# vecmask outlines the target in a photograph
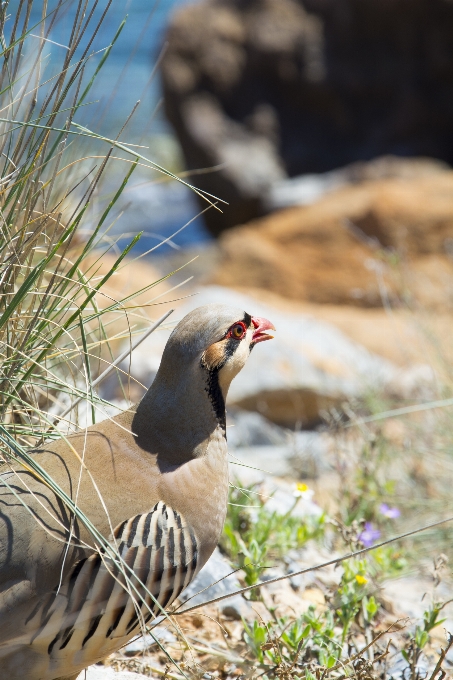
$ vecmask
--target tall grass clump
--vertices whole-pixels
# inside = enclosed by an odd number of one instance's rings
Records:
[[[113,356],[111,341],[138,332],[146,319],[128,311],[132,298],[158,284],[156,280],[126,298],[114,299],[105,292],[106,285],[121,266],[140,236],[134,236],[125,248],[116,251],[112,267],[101,270],[102,258],[113,246],[103,238],[112,222],[112,211],[138,163],[151,171],[176,178],[120,139],[134,111],[113,140],[88,129],[78,118],[86,106],[96,106],[88,96],[125,23],[121,23],[108,45],[97,46],[98,34],[112,0],[101,6],[98,0],[54,1],[17,0],[0,5],[1,62],[0,77],[0,471],[24,467],[48,486],[63,502],[74,516],[89,529],[93,545],[129,577],[128,571],[117,552],[29,452],[47,439],[61,437],[76,425],[77,410],[70,407],[82,397],[90,412],[84,421],[94,421],[108,404],[93,388],[93,378],[104,370]],[[101,207],[95,202],[100,183],[115,161],[125,168],[123,179]],[[127,579],[129,591],[139,601],[137,580]],[[118,316],[124,317],[122,334],[114,322]],[[56,45],[55,29],[64,41]],[[0,482],[8,487],[7,477],[0,476]]]
[[[77,122],[77,118],[85,106],[96,106],[88,96],[124,25],[120,25],[110,44],[95,49],[95,39],[111,2],[101,9],[98,0],[81,0],[72,4],[59,0],[52,5],[42,2],[39,20],[32,25],[30,17],[36,15],[36,1],[22,0],[15,4],[6,1],[1,7],[0,144],[0,321],[0,417],[4,434],[20,445],[34,446],[45,437],[60,436],[55,427],[59,413],[65,412],[72,398],[85,396],[94,408],[102,402],[90,388],[93,370],[99,371],[100,347],[104,358],[109,355],[109,329],[114,313],[125,315],[126,303],[158,282],[153,282],[127,299],[112,300],[103,292],[108,281],[120,267],[139,238],[135,236],[125,248],[119,251],[110,270],[99,275],[102,256],[113,246],[102,239],[112,221],[112,210],[137,165],[174,177],[120,139],[133,113],[128,117],[115,139],[109,139]],[[126,169],[123,179],[101,210],[96,202],[97,190],[113,162],[120,162]],[[59,44],[50,62],[48,53],[55,43],[53,31],[65,18],[66,45]]]
[[[55,423],[50,414],[63,411],[70,398],[90,383],[91,356],[101,340],[109,342],[98,301],[102,289],[134,244],[136,238],[121,253],[110,272],[98,281],[95,266],[83,267],[92,250],[100,245],[100,230],[106,226],[110,211],[129,176],[129,172],[111,203],[97,221],[88,240],[82,243],[79,235],[95,190],[107,166],[112,149],[105,149],[103,158],[89,168],[85,181],[87,159],[78,156],[78,131],[74,136],[75,117],[95,79],[84,85],[84,71],[91,55],[90,50],[103,15],[95,26],[87,3],[78,3],[67,48],[58,53],[63,56],[56,73],[47,80],[44,74],[48,36],[57,23],[65,3],[58,3],[51,12],[43,2],[40,22],[34,26],[29,25],[34,3],[29,0],[15,7],[16,11],[8,14],[11,3],[2,5],[2,50],[0,126],[0,249],[1,253],[0,340],[1,345],[0,415],[5,441],[11,438],[19,445],[35,445],[45,436],[56,436]],[[104,53],[104,60],[110,49],[110,45]]]

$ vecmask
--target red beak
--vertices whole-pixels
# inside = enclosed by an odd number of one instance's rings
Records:
[[[268,320],[264,318],[256,317],[252,317],[252,323],[255,329],[254,334],[253,332],[252,342],[256,344],[256,343],[271,339],[274,337],[265,333],[266,330],[276,330],[272,323]]]

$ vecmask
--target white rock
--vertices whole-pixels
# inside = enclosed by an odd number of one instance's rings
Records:
[[[435,398],[435,394],[439,392],[439,386],[437,383],[437,377],[433,367],[427,364],[419,364],[408,368],[399,372],[392,381],[389,386],[389,390],[405,399],[414,398],[427,401]]]
[[[283,477],[306,480],[318,477],[320,473],[330,469],[329,454],[334,447],[335,441],[329,434],[315,431],[291,432],[275,427],[276,431],[284,432],[284,438],[276,445],[268,441],[264,444],[258,445],[243,445],[237,446],[237,441],[247,441],[245,436],[235,434],[235,428],[228,429],[229,418],[227,420],[227,436],[230,455],[230,462],[233,466],[235,476],[247,483],[259,482],[264,478],[262,473]],[[254,441],[253,422],[251,428],[251,440]],[[265,421],[259,414],[248,414]],[[244,424],[249,424],[247,419]]]
[[[271,463],[268,457],[260,468],[250,465],[250,458],[244,457],[247,462],[247,466],[237,464],[238,459],[236,450],[230,454],[230,477],[232,481],[247,486],[256,485],[266,499],[266,509],[270,512],[275,512],[281,515],[291,512],[292,516],[304,519],[310,516],[319,517],[322,513],[322,509],[317,505],[313,490],[309,489],[300,495],[296,491],[296,484],[288,482],[271,474],[267,474],[263,469],[266,462]],[[269,452],[269,456],[274,455],[278,456],[278,450],[273,447],[261,447],[259,451]],[[254,462],[259,465],[261,461],[258,457]],[[255,453],[257,448],[248,450]]]
[[[357,397],[369,390],[382,387],[390,383],[397,373],[396,368],[389,362],[373,354],[349,339],[335,327],[305,315],[287,313],[264,304],[254,298],[217,286],[200,288],[200,293],[187,300],[174,314],[175,323],[193,308],[212,302],[229,304],[242,309],[254,315],[269,318],[278,330],[273,341],[263,343],[253,350],[245,368],[232,383],[228,397],[228,404],[251,411],[259,411],[270,420],[284,425],[293,426],[298,422],[306,424],[317,420],[321,411],[348,398]],[[131,364],[131,372],[134,377],[142,381],[150,375],[150,365],[156,366],[155,359],[161,355],[170,331],[161,330],[154,333],[134,351]]]
[[[286,446],[254,446],[252,447],[243,447],[233,448],[229,447],[230,459],[233,475],[246,484],[260,483],[267,476],[273,475],[280,477],[291,475],[292,471],[289,459],[290,457],[290,449]]]
[[[236,409],[229,411],[227,419],[227,437],[230,448],[257,446],[270,446],[287,445],[290,439],[289,432],[284,429],[277,426],[258,413],[250,412]]]
[[[392,658],[388,660],[389,667],[387,670],[386,677],[390,680],[407,680],[412,677],[421,678],[428,678],[429,674],[429,662],[426,656],[422,653],[415,664],[414,675],[408,663],[404,658],[400,651]]]

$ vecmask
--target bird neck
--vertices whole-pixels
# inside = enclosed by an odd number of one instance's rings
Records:
[[[172,370],[158,372],[152,385],[138,406],[132,424],[132,429],[139,447],[157,456],[158,465],[162,471],[169,470],[193,459],[208,455],[212,446],[218,450],[219,442],[223,442],[226,451],[225,426],[225,388],[219,384],[218,375],[199,364],[183,372]]]

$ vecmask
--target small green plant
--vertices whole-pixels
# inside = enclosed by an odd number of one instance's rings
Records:
[[[286,555],[289,550],[302,547],[308,540],[321,538],[324,534],[325,514],[316,517],[310,516],[303,520],[292,515],[292,509],[285,514],[267,510],[265,502],[257,491],[255,485],[248,487],[231,487],[230,492],[230,499],[223,535],[220,542],[221,549],[246,573],[245,581],[247,585],[257,584],[265,568]],[[296,496],[293,509],[299,500]],[[258,596],[252,590],[252,598]]]
[[[267,553],[267,546],[259,543],[253,538],[247,546],[240,538],[241,547],[240,558],[242,568],[245,573],[245,582],[248,587],[255,584],[260,580],[260,576],[266,565],[265,561]],[[253,590],[249,592],[251,600],[259,599],[260,595],[258,590]]]
[[[265,647],[268,641],[269,633],[267,626],[259,624],[256,620],[249,625],[243,618],[244,634],[244,638],[253,656],[263,665],[265,658],[265,652],[269,651]]]
[[[327,598],[327,608],[310,605],[304,613],[297,617],[276,617],[274,610],[269,610],[274,619],[267,624],[255,622],[251,624],[244,623],[244,638],[250,653],[261,665],[265,667],[269,677],[300,677],[308,680],[313,675],[318,678],[340,664],[346,676],[354,672],[354,663],[360,658],[350,654],[351,642],[357,635],[363,635],[367,640],[374,629],[379,617],[380,605],[373,593],[373,583],[376,576],[376,567],[368,556],[362,559],[353,559],[343,563],[343,573],[338,585]],[[362,659],[361,663],[369,663]]]
[[[369,557],[377,573],[381,579],[396,577],[407,568],[407,559],[401,550],[397,550],[391,545],[374,549]]]
[[[325,611],[317,615],[315,606],[310,606],[306,613],[292,620],[287,617],[280,617],[266,624],[255,621],[250,625],[244,620],[244,638],[252,655],[273,675],[278,677],[284,673],[295,672],[301,673],[303,677],[310,678],[304,671],[309,664],[320,667],[332,668],[336,663],[341,652],[341,646],[336,636],[334,614],[330,611]]]
[[[379,607],[373,596],[367,597],[369,578],[366,576],[369,569],[369,564],[367,559],[346,561],[343,565],[343,573],[339,587],[335,594],[334,601],[337,605],[335,613],[342,628],[341,640],[343,644],[346,639],[351,625],[361,610],[363,610],[364,620],[367,625],[374,617]]]
[[[405,649],[402,650],[402,654],[411,669],[412,673],[411,678],[415,677],[416,669],[419,659],[424,649],[430,640],[430,634],[433,629],[445,622],[446,618],[439,618],[441,612],[449,602],[434,602],[424,611],[423,620],[423,625],[417,625],[414,636],[409,641]]]

